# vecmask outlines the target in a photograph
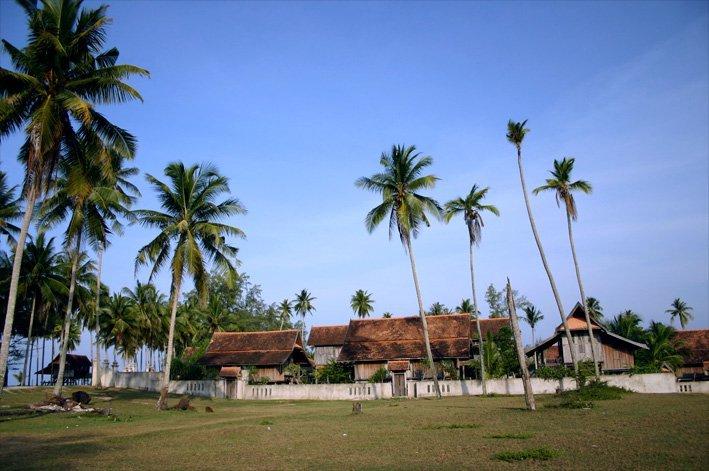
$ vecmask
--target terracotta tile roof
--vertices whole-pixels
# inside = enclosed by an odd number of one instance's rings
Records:
[[[260,332],[215,332],[203,357],[199,360],[200,364],[216,366],[255,366],[278,365],[284,364],[292,355],[297,362],[302,363],[309,362],[303,351],[300,330],[291,330]]]
[[[698,329],[694,330],[677,330],[675,337],[677,344],[678,350],[683,357],[686,364],[703,364],[703,362],[709,360],[709,329]]]
[[[367,361],[407,359],[420,359],[426,356],[420,317],[410,317],[351,320],[343,346],[337,361]],[[441,315],[427,317],[432,353],[434,358],[470,358],[469,315]]]
[[[409,361],[407,360],[395,360],[393,361],[389,361],[387,366],[388,366],[389,371],[396,372],[400,372],[407,371],[409,367]]]
[[[308,346],[316,347],[321,346],[339,346],[343,345],[346,334],[347,333],[348,325],[337,325],[333,326],[315,326],[311,329],[308,340]]]
[[[498,318],[480,318],[480,327],[483,338],[487,337],[488,333],[496,334],[503,326],[511,327],[509,318],[505,317]],[[477,340],[478,337],[476,323],[475,319],[471,318],[470,321],[470,338]]]
[[[219,376],[223,378],[240,378],[241,368],[237,366],[225,366],[220,368]]]

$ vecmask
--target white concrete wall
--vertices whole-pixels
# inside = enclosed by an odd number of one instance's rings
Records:
[[[482,384],[479,380],[439,381],[442,396],[461,396],[482,395]],[[524,395],[522,380],[518,378],[505,378],[503,379],[491,379],[486,382],[488,394],[513,395]],[[562,382],[554,380],[544,380],[537,378],[532,378],[532,387],[535,394],[555,394],[560,388],[564,390],[575,389],[576,381],[570,378],[565,378]],[[409,397],[435,397],[434,381],[409,381],[407,391]]]
[[[159,392],[162,382],[161,373],[157,372],[115,372],[111,370],[103,370],[101,373],[101,383],[103,387],[109,387],[121,389],[132,389]],[[169,388],[169,393],[180,394],[187,394],[195,396],[210,397],[217,397],[221,398],[225,397],[225,381],[222,380],[210,381],[170,381]]]
[[[335,400],[361,400],[384,399],[393,397],[391,383],[358,383],[354,384],[311,384],[289,385],[245,385],[244,399],[263,400],[290,399]]]
[[[674,375],[670,373],[657,373],[655,374],[621,375],[608,375],[602,376],[602,381],[607,381],[609,385],[621,387],[635,392],[644,393],[674,393],[679,392],[678,384]]]

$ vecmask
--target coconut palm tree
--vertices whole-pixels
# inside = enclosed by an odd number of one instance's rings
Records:
[[[693,308],[679,298],[677,298],[671,303],[671,308],[665,311],[666,313],[670,315],[670,319],[671,323],[674,322],[675,318],[679,319],[680,324],[683,330],[686,326],[693,318],[692,312]]]
[[[383,200],[365,216],[365,226],[370,233],[388,217],[389,221],[389,238],[396,231],[409,257],[422,325],[423,337],[428,362],[434,381],[436,396],[441,396],[430,345],[426,314],[419,284],[412,244],[412,239],[416,238],[422,226],[430,226],[429,217],[441,218],[442,208],[435,200],[420,193],[421,191],[433,188],[438,179],[435,175],[421,175],[432,163],[432,157],[419,154],[415,146],[393,145],[390,154],[382,153],[379,164],[383,167],[382,172],[366,177],[361,177],[356,182],[357,187],[380,194]]]
[[[642,321],[639,315],[631,310],[625,310],[614,317],[608,324],[609,331],[634,341],[643,341],[644,333],[641,323]]]
[[[155,343],[153,337],[160,332],[160,318],[164,303],[164,295],[160,294],[153,284],[137,281],[134,289],[125,287],[121,290],[121,294],[130,300],[136,313],[136,317],[139,322],[136,330],[140,331],[136,335],[139,339],[140,347],[147,346],[149,347]],[[152,365],[152,355],[151,353],[147,363]]]
[[[59,297],[66,294],[66,279],[61,271],[60,262],[60,254],[54,249],[54,238],[47,239],[41,231],[26,247],[24,253],[19,288],[19,295],[26,299],[31,299],[31,306],[25,355],[24,372],[23,378],[29,378],[31,365],[28,364],[29,352],[33,339],[33,332],[36,310],[45,317],[48,305],[58,302]]]
[[[565,158],[560,161],[554,159],[553,168],[550,172],[552,178],[546,179],[546,183],[532,191],[536,195],[545,191],[553,191],[558,207],[562,200],[565,206],[568,234],[582,306],[587,324],[587,330],[591,344],[591,353],[596,377],[600,374],[598,354],[598,345],[592,330],[592,326],[577,256],[575,246],[572,227],[572,221],[576,221],[578,217],[578,211],[575,203],[574,192],[580,192],[589,195],[592,191],[592,186],[588,181],[582,180],[571,181],[575,158]]]
[[[477,314],[475,311],[474,305],[469,298],[465,298],[461,300],[461,303],[455,308],[456,312],[465,313],[477,318]]]
[[[383,312],[382,318],[392,318],[392,314],[389,312],[385,312],[384,314]]]
[[[285,299],[279,303],[277,309],[280,320],[280,326],[279,330],[282,330],[285,322],[290,321],[292,313],[292,309],[293,307],[291,301],[287,299]]]
[[[522,319],[529,324],[532,332],[533,346],[536,346],[535,329],[536,326],[544,317],[541,311],[534,306],[530,304],[523,307],[525,315]],[[535,368],[539,367],[538,366],[538,361],[536,355],[534,357]]]
[[[305,341],[305,319],[307,314],[312,314],[312,312],[316,310],[313,303],[317,298],[313,297],[306,289],[304,289],[297,293],[293,302],[294,306],[293,305],[294,310],[301,318],[301,334],[304,343]]]
[[[432,316],[439,315],[449,314],[450,310],[443,304],[439,302],[434,302],[430,307],[427,314]]]
[[[364,290],[359,289],[352,295],[350,304],[353,311],[358,317],[362,319],[369,316],[374,310],[372,295]]]
[[[597,322],[603,322],[603,308],[599,301],[594,297],[586,297],[586,307],[589,315],[593,317]]]
[[[525,126],[528,121],[516,122],[509,120],[507,127],[507,140],[514,145],[517,152],[517,160],[520,179],[525,204],[530,224],[533,234],[545,271],[547,275],[562,323],[566,339],[569,345],[569,349],[575,372],[578,373],[578,366],[574,344],[563,307],[552,272],[547,261],[540,237],[537,230],[528,195],[525,178],[521,152],[523,140],[529,131]]]
[[[483,341],[478,313],[478,305],[475,284],[474,259],[474,247],[480,244],[482,227],[485,225],[481,213],[489,212],[497,216],[500,214],[497,206],[483,204],[482,202],[490,188],[479,188],[475,183],[467,196],[458,198],[447,202],[444,207],[445,213],[445,221],[448,222],[457,215],[462,214],[468,231],[469,239],[469,259],[471,279],[471,286],[473,298],[473,311],[475,315],[477,333],[481,343]],[[483,394],[487,395],[487,390],[485,382],[484,359],[481,358],[481,373]],[[484,355],[484,349],[480,347],[479,351],[481,356]]]
[[[674,338],[676,333],[674,328],[655,321],[651,323],[644,340],[648,348],[648,351],[642,351],[638,354],[643,357],[644,361],[659,370],[664,367],[673,371],[682,365],[683,361],[682,356],[678,354],[677,349],[678,345]]]
[[[231,216],[243,214],[247,211],[236,198],[228,198],[220,202],[215,202],[221,194],[229,192],[228,180],[209,164],[186,166],[180,162],[172,162],[164,169],[170,183],[165,183],[148,174],[147,179],[157,193],[163,212],[155,210],[136,210],[134,214],[142,226],[156,228],[160,231],[155,238],[139,250],[136,259],[136,270],[143,265],[152,265],[150,281],[169,260],[172,277],[170,296],[170,319],[165,362],[160,396],[156,407],[163,410],[166,406],[178,305],[183,278],[185,274],[191,275],[200,300],[203,304],[207,297],[207,263],[211,261],[233,283],[237,277],[237,248],[227,243],[226,237],[244,237],[243,231],[220,221]]]
[[[22,214],[19,208],[19,202],[15,195],[17,187],[9,187],[5,172],[0,171],[0,237],[5,237],[9,244],[14,244],[16,235],[20,229],[11,222],[20,218]]]
[[[19,49],[3,39],[2,44],[15,70],[0,68],[0,140],[21,128],[27,136],[18,156],[25,168],[22,195],[25,201],[25,209],[17,241],[19,249],[15,252],[2,338],[9,338],[13,325],[21,261],[35,202],[54,183],[56,167],[66,151],[72,151],[80,139],[97,139],[127,158],[135,154],[135,139],[129,132],[115,125],[96,109],[96,105],[120,103],[143,99],[138,92],[124,81],[132,76],[149,76],[146,70],[135,66],[117,64],[119,53],[116,47],[103,51],[106,35],[106,27],[110,20],[106,15],[107,5],[94,9],[81,9],[81,0],[42,0],[40,9],[33,0],[19,2],[26,12],[28,20],[28,45]],[[3,385],[7,365],[9,342],[4,342],[0,347],[0,391]]]

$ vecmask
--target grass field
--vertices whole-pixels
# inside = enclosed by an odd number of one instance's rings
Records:
[[[538,397],[538,412],[524,411],[522,397],[450,398],[439,400],[396,400],[364,402],[364,414],[352,415],[350,402],[193,400],[197,411],[154,411],[155,394],[118,390],[88,391],[96,396],[91,405],[110,407],[117,418],[68,414],[50,414],[37,417],[13,418],[8,412],[44,397],[45,390],[9,391],[0,398],[0,468],[4,470],[49,468],[58,469],[102,468],[107,469],[307,469],[460,469],[563,468],[626,469],[709,469],[709,397],[698,395],[628,395],[618,400],[596,402],[594,409],[564,409],[551,407],[560,401],[554,397]],[[211,406],[215,412],[206,414],[204,406]]]

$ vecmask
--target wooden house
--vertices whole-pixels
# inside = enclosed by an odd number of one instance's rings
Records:
[[[692,330],[678,330],[675,335],[674,340],[678,351],[683,358],[683,364],[677,373],[681,375],[709,375],[709,329],[694,329]]]
[[[314,357],[314,362],[316,367],[324,366],[329,362],[337,359],[342,348],[347,331],[349,325],[336,325],[332,326],[315,326],[311,329],[307,345],[313,349]]]
[[[591,325],[597,348],[596,355],[604,372],[625,372],[634,366],[634,352],[639,349],[647,348],[645,344],[636,342],[611,332],[591,317]],[[539,365],[571,365],[571,351],[561,323],[555,330],[554,334],[526,352],[527,356],[531,357],[535,356]],[[578,302],[566,319],[573,339],[576,356],[578,361],[592,360],[591,340],[588,334],[588,329],[583,308]]]
[[[296,364],[302,367],[312,367],[313,363],[308,357],[304,349],[300,329],[278,331],[256,332],[215,332],[204,355],[198,362],[205,365],[221,367],[220,376],[229,379],[239,377],[241,370],[249,369],[254,380],[260,380],[271,383],[282,383],[287,381],[287,375],[285,369],[289,364]]]
[[[355,381],[367,381],[379,368],[386,368],[391,373],[395,395],[404,395],[406,379],[422,379],[428,374],[428,369],[423,361],[426,357],[421,320],[418,316],[407,317],[355,320],[351,320],[337,361],[354,364]],[[471,358],[470,316],[466,314],[453,314],[427,317],[429,335],[434,362],[450,361],[457,367]]]
[[[87,356],[67,353],[66,358],[64,374],[64,385],[71,385],[86,384],[90,383],[91,377],[92,362]],[[59,353],[53,360],[42,369],[36,372],[36,374],[51,376],[51,381],[43,382],[43,384],[54,384],[57,378],[60,361]]]

